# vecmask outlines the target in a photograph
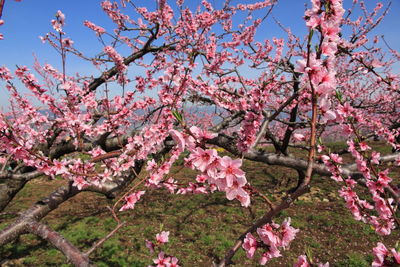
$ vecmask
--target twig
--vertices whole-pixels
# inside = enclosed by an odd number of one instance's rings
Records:
[[[100,246],[113,235],[123,226],[127,223],[125,222],[120,222],[122,223],[118,223],[118,225],[108,234],[103,238],[98,241],[85,253],[84,254],[85,256],[89,256],[94,250]]]

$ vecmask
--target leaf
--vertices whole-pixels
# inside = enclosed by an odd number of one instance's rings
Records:
[[[177,119],[178,122],[182,123],[183,121],[183,117],[181,113],[178,112],[180,111],[174,110],[172,112],[173,116]]]

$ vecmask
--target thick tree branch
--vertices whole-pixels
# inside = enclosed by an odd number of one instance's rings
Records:
[[[46,225],[33,220],[32,220],[27,223],[27,231],[36,235],[49,242],[64,254],[69,261],[78,267],[86,267],[90,266],[89,259],[87,255],[83,253],[67,240],[61,235]]]
[[[306,160],[289,156],[274,154],[276,153],[269,153],[262,151],[255,150],[251,150],[245,153],[241,153],[237,148],[235,139],[227,135],[223,134],[219,134],[218,136],[213,139],[208,140],[208,143],[221,147],[225,149],[231,153],[235,155],[243,155],[247,159],[253,161],[261,162],[270,165],[274,165],[286,167],[298,170],[306,170],[308,165]],[[354,163],[341,166],[343,176],[359,176],[360,174],[357,170],[357,165]],[[313,163],[313,172],[320,175],[325,176],[331,176],[332,174],[324,164]],[[380,162],[388,162],[396,160],[396,158],[400,156],[400,153],[394,153],[389,155],[381,157]]]
[[[0,0],[0,20],[2,17],[3,9],[5,2],[5,0]]]
[[[4,229],[0,233],[0,247],[15,239],[22,234],[26,233],[28,229],[28,224],[32,221],[38,221],[48,214],[51,211],[57,208],[61,204],[70,198],[81,192],[76,188],[69,185],[67,186],[63,186],[59,188],[47,197],[38,202],[30,208],[22,213],[17,220]]]

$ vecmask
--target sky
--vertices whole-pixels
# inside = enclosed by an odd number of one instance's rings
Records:
[[[52,30],[50,23],[58,9],[66,15],[66,25],[64,30],[74,42],[74,46],[90,55],[94,55],[103,49],[94,33],[83,25],[84,20],[88,20],[109,30],[113,30],[113,24],[101,9],[99,0],[23,0],[19,2],[11,0],[6,0],[2,18],[5,23],[0,27],[0,31],[4,36],[4,40],[0,40],[0,66],[4,65],[13,70],[16,65],[32,67],[36,56],[41,63],[49,63],[59,68],[61,64],[60,56],[47,44],[43,44],[39,38]],[[289,27],[296,33],[305,34],[307,30],[302,19],[306,3],[310,4],[308,0],[280,0],[273,11],[273,16],[279,20],[284,26]],[[384,35],[390,45],[396,50],[400,51],[400,32],[398,28],[400,24],[400,0],[393,0],[392,7],[388,15],[380,26],[375,30],[375,34]],[[271,16],[256,36],[257,40],[270,39],[274,36],[279,37],[286,37],[281,29],[274,23]],[[67,69],[69,73],[78,73],[88,74],[94,69],[90,66],[75,58],[68,58]],[[145,6],[149,9],[155,9],[155,0],[133,0],[137,6]],[[0,83],[0,106],[7,105],[6,89]],[[187,0],[184,2],[191,7],[197,6],[201,0]],[[213,5],[221,5],[222,0],[208,0]],[[233,4],[240,2],[249,3],[257,2],[248,0],[240,1],[231,0]],[[374,5],[379,1],[367,0],[368,5]],[[344,0],[345,8],[353,1]],[[135,19],[134,13],[127,13]],[[383,0],[384,5],[389,0]]]

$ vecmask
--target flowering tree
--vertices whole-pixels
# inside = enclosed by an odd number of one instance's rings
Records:
[[[279,257],[281,249],[287,248],[299,230],[290,225],[290,217],[280,225],[273,222],[280,212],[292,205],[298,197],[308,192],[313,175],[329,176],[343,186],[339,192],[355,219],[371,225],[379,235],[389,235],[400,226],[398,211],[400,189],[392,181],[387,163],[399,164],[400,77],[393,68],[400,55],[387,45],[379,46],[380,37],[369,36],[387,13],[388,8],[379,3],[370,12],[363,1],[354,0],[348,10],[344,9],[342,0],[312,0],[304,15],[304,26],[308,33],[304,38],[286,29],[284,38],[260,41],[255,40],[256,32],[265,27],[265,21],[277,3],[269,0],[248,4],[232,4],[228,0],[218,9],[204,0],[194,12],[181,0],[171,3],[159,0],[155,10],[135,6],[134,1],[122,0],[118,2],[103,1],[100,6],[116,25],[112,32],[88,20],[83,23],[97,36],[104,49],[92,58],[77,49],[64,31],[65,15],[59,10],[51,23],[54,30],[41,38],[60,53],[63,68],[59,71],[49,64],[35,63],[35,74],[25,66],[18,66],[13,73],[6,66],[0,67],[0,78],[11,96],[9,108],[0,113],[0,180],[0,210],[4,209],[27,182],[40,176],[63,177],[66,184],[21,214],[18,219],[0,232],[0,245],[5,244],[28,232],[44,238],[61,251],[76,266],[90,266],[89,255],[124,224],[118,217],[120,211],[134,209],[148,188],[164,188],[176,194],[225,192],[227,200],[238,201],[244,207],[248,207],[253,197],[261,197],[270,205],[264,215],[238,237],[236,244],[214,265],[227,266],[236,252],[243,247],[248,258],[253,258],[257,250],[261,250],[260,264],[265,264],[272,258]],[[82,191],[98,192],[116,200],[111,212],[118,224],[115,230],[95,244],[86,252],[81,251],[40,220],[50,212]],[[262,189],[251,186],[242,167],[243,159],[290,168],[297,171],[297,186],[289,190],[280,203],[273,203]],[[97,77],[68,76],[66,60],[71,55],[91,63],[103,73]],[[374,266],[393,266],[400,263],[400,253],[380,243],[373,250],[375,257]],[[184,157],[185,166],[198,172],[196,179],[186,185],[167,175],[178,157]],[[331,151],[324,146],[331,136],[340,134],[347,143],[347,151]],[[392,154],[382,155],[368,146],[368,139],[383,139],[393,150]],[[160,251],[154,262],[157,266],[178,266],[178,259]],[[167,241],[169,232],[160,232],[155,243],[147,241],[148,248],[153,251]],[[291,155],[289,147],[306,150],[307,157]],[[360,186],[366,187],[371,195],[365,200],[357,195]],[[296,266],[311,266],[306,256],[300,255]],[[25,96],[19,89],[19,84],[23,85],[35,99]],[[130,71],[132,66],[143,69],[144,75],[136,75]],[[230,152],[230,156],[218,155],[217,146]],[[262,144],[272,145],[274,153],[259,148]],[[355,9],[362,10],[363,17],[352,18]],[[246,19],[238,26],[235,17],[244,14]],[[349,152],[352,161],[344,161],[341,156]],[[203,107],[206,112],[192,112],[195,107]],[[252,15],[265,14],[259,18]]]

